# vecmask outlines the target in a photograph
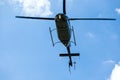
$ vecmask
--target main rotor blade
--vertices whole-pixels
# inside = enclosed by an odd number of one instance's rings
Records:
[[[69,18],[69,20],[117,20],[114,18]]]
[[[63,13],[66,14],[66,0],[63,0]]]
[[[31,19],[36,19],[49,20],[55,20],[55,18],[50,18],[38,17],[33,17],[21,16],[16,16],[16,18],[20,18]]]

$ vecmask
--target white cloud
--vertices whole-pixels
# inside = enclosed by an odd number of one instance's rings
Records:
[[[51,4],[49,0],[11,0],[12,2],[12,4],[13,2],[15,6],[21,8],[22,10],[22,14],[26,15],[27,16],[45,16],[43,17],[51,15],[52,13],[50,10]]]
[[[90,32],[89,32],[85,35],[89,38],[95,38],[95,34],[94,34]]]
[[[116,8],[115,10],[119,15],[120,13],[120,8]]]
[[[116,62],[112,60],[107,60],[102,63],[107,64],[114,64]]]
[[[112,71],[112,72],[109,79],[107,80],[120,80],[120,64],[116,64],[113,70]]]

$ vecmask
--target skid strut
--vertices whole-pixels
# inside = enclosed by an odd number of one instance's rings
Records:
[[[49,28],[51,39],[53,45],[54,47],[54,41],[53,40],[52,33],[53,29],[52,31],[50,27]]]

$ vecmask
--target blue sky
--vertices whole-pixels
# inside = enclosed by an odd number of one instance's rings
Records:
[[[68,58],[60,58],[59,53],[67,52],[65,48],[62,44],[57,44],[54,48],[52,45],[49,32],[49,27],[55,28],[55,22],[53,21],[36,20],[20,19],[16,19],[14,16],[19,15],[47,17],[55,17],[56,14],[62,12],[62,0],[0,0],[0,80],[119,80],[120,70],[120,26],[119,28],[120,22],[120,0],[114,1],[116,0],[67,0],[67,13],[68,17],[91,17],[116,18],[116,21],[71,21],[71,25],[73,25],[75,30],[75,34],[77,43],[77,46],[71,45],[71,52],[80,52],[81,56],[72,60],[77,62],[75,71],[73,67],[71,70],[71,76],[68,69]],[[53,32],[54,40],[58,41],[56,32]]]

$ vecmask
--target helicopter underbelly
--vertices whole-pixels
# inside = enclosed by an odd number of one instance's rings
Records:
[[[56,24],[58,36],[59,39],[66,47],[69,43],[71,35],[70,34],[70,30],[68,24],[64,22],[65,23],[57,22]]]
[[[70,38],[69,31],[66,29],[58,29],[58,38],[61,40],[69,40]]]

